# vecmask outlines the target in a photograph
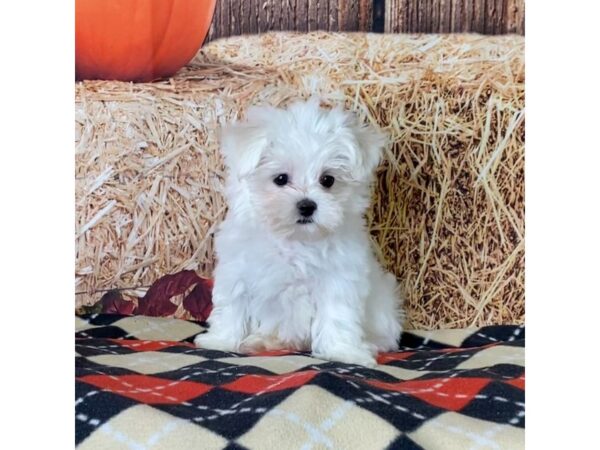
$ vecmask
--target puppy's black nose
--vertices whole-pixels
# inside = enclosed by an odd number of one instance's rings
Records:
[[[300,213],[303,217],[310,217],[314,212],[317,208],[317,204],[313,201],[309,199],[303,199],[297,203],[297,207]]]

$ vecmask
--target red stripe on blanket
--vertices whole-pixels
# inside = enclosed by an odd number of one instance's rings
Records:
[[[132,340],[124,339],[111,339],[111,341],[116,343],[123,347],[125,347],[135,351],[156,351],[161,350],[165,348],[176,346],[190,346],[191,344],[175,341],[141,341],[133,339]]]
[[[526,389],[525,388],[525,377],[523,374],[522,376],[508,381],[505,382],[522,390]]]
[[[233,391],[251,394],[261,392],[272,392],[304,385],[316,375],[317,371],[310,370],[295,373],[276,376],[254,375],[249,375],[242,377],[231,383],[222,386],[222,388]]]
[[[367,380],[367,383],[380,388],[404,393],[416,397],[433,405],[447,410],[458,411],[468,404],[491,380],[483,378],[449,378],[441,379],[437,379],[406,381],[395,383],[388,383],[375,380]]]
[[[124,396],[146,404],[178,404],[204,394],[212,389],[212,386],[196,382],[172,380],[163,379],[144,375],[124,375],[120,376],[98,375],[91,375],[78,378],[80,380],[98,387],[105,391],[110,392]]]
[[[397,361],[406,359],[416,353],[414,352],[400,352],[402,353],[394,352],[390,352],[388,353],[380,353],[377,358],[378,364],[384,364],[391,361]]]

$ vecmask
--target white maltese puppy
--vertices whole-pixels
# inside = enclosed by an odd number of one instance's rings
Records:
[[[338,108],[331,110],[321,109],[317,100],[292,104],[287,110],[264,107],[249,109],[247,121],[225,128],[222,133],[222,149],[229,172],[226,193],[229,211],[216,236],[215,243],[218,262],[214,273],[213,310],[209,318],[209,331],[194,338],[196,346],[224,351],[249,352],[280,349],[309,350],[318,358],[368,366],[376,365],[376,352],[397,350],[401,330],[402,310],[395,277],[383,271],[373,254],[363,215],[370,203],[370,186],[386,137],[372,127],[362,126],[354,116]]]

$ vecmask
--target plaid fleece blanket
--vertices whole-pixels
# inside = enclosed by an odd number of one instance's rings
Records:
[[[194,336],[204,329],[200,323],[174,319],[99,314],[76,318],[76,444],[79,449],[438,449],[518,449],[524,447],[524,327],[494,326],[475,329],[407,332],[402,335],[400,352],[380,355],[375,369],[315,359],[303,352],[270,352],[250,356],[195,348],[191,342]]]

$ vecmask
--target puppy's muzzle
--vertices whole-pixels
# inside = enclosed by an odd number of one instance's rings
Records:
[[[317,204],[313,201],[305,198],[298,202],[296,206],[300,214],[304,219],[301,219],[300,222],[304,223],[304,221],[309,219],[317,208]]]

